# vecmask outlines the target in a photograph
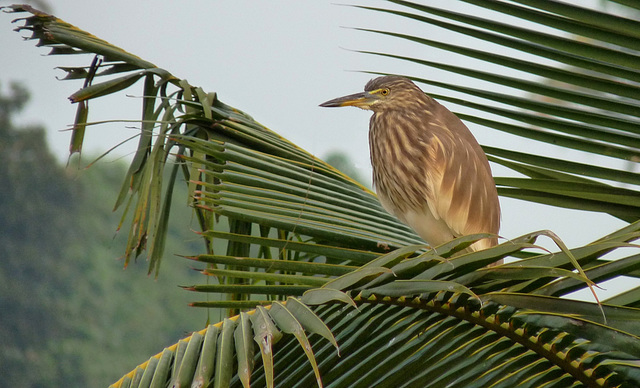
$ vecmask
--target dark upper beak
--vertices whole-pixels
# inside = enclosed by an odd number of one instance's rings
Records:
[[[336,107],[353,106],[358,107],[364,109],[370,109],[370,106],[378,100],[376,96],[371,94],[368,92],[361,92],[359,93],[353,94],[345,96],[330,100],[319,105],[319,106],[324,107]]]

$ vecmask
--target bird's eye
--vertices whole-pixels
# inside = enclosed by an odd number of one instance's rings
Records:
[[[388,95],[390,92],[391,91],[387,88],[383,89],[380,92],[381,95],[384,96]]]

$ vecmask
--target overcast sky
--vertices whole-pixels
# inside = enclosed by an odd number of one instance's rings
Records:
[[[260,122],[320,157],[332,150],[346,151],[363,176],[370,176],[367,131],[370,113],[353,108],[331,109],[317,107],[319,103],[335,97],[360,91],[371,76],[357,71],[367,70],[412,75],[475,86],[473,82],[427,68],[381,57],[357,53],[352,50],[367,50],[414,56],[482,69],[482,63],[462,59],[438,50],[345,27],[372,28],[425,36],[458,44],[468,44],[470,38],[448,34],[439,29],[385,14],[319,0],[229,1],[185,1],[117,0],[105,1],[55,0],[51,12],[56,16],[151,62],[209,92],[215,91],[222,101],[246,112]],[[32,93],[32,99],[27,110],[19,118],[20,123],[40,123],[46,126],[50,145],[61,161],[66,161],[70,132],[58,132],[73,122],[76,108],[66,98],[81,87],[80,81],[56,81],[65,74],[55,66],[89,65],[92,57],[84,56],[77,58],[44,56],[48,49],[34,47],[34,41],[23,42],[10,22],[21,14],[2,14],[0,21],[0,42],[2,46],[0,81],[5,94],[9,80],[23,81]],[[511,238],[539,229],[551,229],[562,237],[570,247],[583,244],[623,226],[622,222],[608,216],[547,207],[501,198],[503,217],[502,235]],[[91,102],[90,121],[109,119],[139,119],[141,101],[123,94]],[[89,128],[86,138],[85,153],[96,155],[135,133],[120,123]],[[521,139],[469,125],[481,144],[518,149],[531,149],[531,144]],[[449,0],[433,0],[433,4],[455,8],[472,6]],[[135,149],[136,141],[121,148],[113,155],[128,155]],[[384,1],[367,1],[360,4],[389,8],[394,6]],[[127,90],[126,94],[141,95],[141,83]],[[505,171],[493,165],[495,175],[503,175]],[[474,14],[487,16],[486,11],[478,10]],[[484,47],[482,42],[473,42],[474,47]],[[461,108],[445,103],[452,111]],[[12,2],[0,1],[1,6]]]

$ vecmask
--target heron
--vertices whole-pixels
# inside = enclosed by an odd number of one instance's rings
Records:
[[[469,246],[468,251],[478,251],[496,245],[500,224],[500,207],[496,187],[488,160],[483,150],[468,128],[455,114],[426,94],[409,79],[401,76],[388,75],[369,80],[362,92],[341,97],[322,103],[321,107],[336,107],[353,106],[373,112],[369,125],[370,159],[373,171],[373,184],[381,205],[390,213],[409,226],[432,247],[448,242],[457,237],[479,233],[491,233],[493,237],[478,240]]]

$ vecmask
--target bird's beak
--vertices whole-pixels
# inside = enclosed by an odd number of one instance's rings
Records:
[[[361,92],[354,94],[345,96],[330,100],[319,105],[319,106],[324,107],[336,107],[353,106],[358,107],[362,109],[371,110],[371,105],[378,101],[377,95],[373,95],[368,92]]]

